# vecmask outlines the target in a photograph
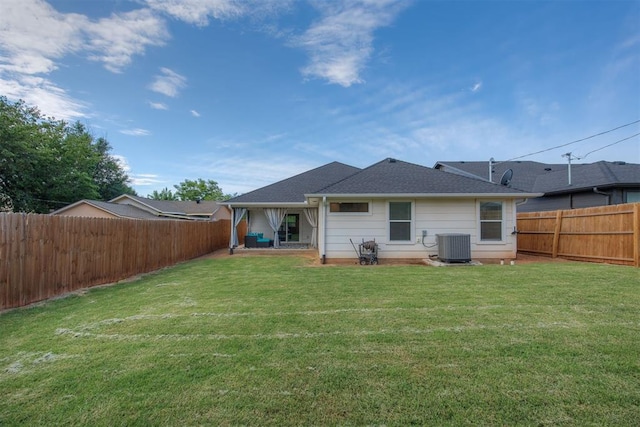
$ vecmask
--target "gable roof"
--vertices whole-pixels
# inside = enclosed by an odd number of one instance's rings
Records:
[[[170,219],[161,217],[154,214],[131,205],[84,199],[52,212],[54,215],[59,214],[72,209],[80,205],[85,204],[120,218],[141,219]]]
[[[216,211],[220,207],[217,201],[203,200],[199,202],[195,201],[180,201],[158,200],[146,198],[138,196],[124,194],[111,200],[112,203],[120,203],[129,199],[144,205],[159,214],[186,215],[210,215]]]
[[[388,158],[319,191],[308,195],[365,195],[369,196],[384,195],[426,195],[439,196],[497,195],[502,196],[525,197],[537,196],[522,191],[479,179],[446,172],[394,159]]]
[[[257,204],[261,203],[270,204],[292,204],[305,203],[305,194],[315,192],[329,185],[339,181],[360,171],[361,169],[338,162],[333,162],[308,171],[230,199],[225,203],[234,204]]]
[[[572,185],[568,186],[568,164],[548,164],[530,161],[508,161],[506,162],[494,162],[493,167],[493,182],[499,182],[502,175],[507,169],[513,169],[513,177],[511,181],[511,187],[527,191],[548,193],[571,192],[582,189],[590,189],[594,187],[629,186],[640,186],[640,165],[631,163],[601,161],[589,164],[572,164],[571,170],[572,176]],[[438,161],[434,168],[488,180],[489,170],[489,161]]]

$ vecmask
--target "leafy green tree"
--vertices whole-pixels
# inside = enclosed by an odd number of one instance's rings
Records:
[[[95,165],[93,176],[93,180],[97,185],[100,200],[110,200],[120,195],[125,194],[136,195],[135,190],[128,184],[129,178],[121,165],[116,158],[110,155],[111,147],[108,141],[103,138],[98,138],[94,144],[94,149],[98,156],[98,161]]]
[[[179,200],[226,200],[230,198],[230,195],[225,195],[215,180],[205,180],[200,178],[196,180],[185,180],[178,185],[174,185],[176,190],[175,194]]]
[[[123,193],[135,194],[134,190],[127,184],[129,178],[115,158],[109,154],[111,148],[108,142],[102,138],[95,139],[80,122],[68,126],[66,122],[44,117],[37,108],[28,106],[22,101],[11,103],[4,97],[0,97],[0,210],[44,213],[82,199],[108,200]]]
[[[51,172],[49,165],[55,158],[50,147],[50,141],[54,140],[60,136],[61,130],[59,123],[45,120],[37,108],[27,106],[23,101],[12,103],[8,102],[6,98],[0,96],[0,200],[2,204],[0,210],[9,211],[42,211],[46,210],[46,204],[41,199],[45,198],[48,178]]]
[[[162,189],[159,193],[156,189],[150,194],[147,195],[147,198],[155,200],[166,200],[175,201],[179,200],[178,196],[172,193],[172,191],[165,187],[166,188]]]

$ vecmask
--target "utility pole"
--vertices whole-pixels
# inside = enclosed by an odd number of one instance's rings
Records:
[[[567,157],[568,161],[568,185],[572,185],[571,168],[572,153],[570,152],[563,154],[562,157]]]

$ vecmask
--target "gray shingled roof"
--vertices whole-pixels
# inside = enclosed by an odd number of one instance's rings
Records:
[[[539,176],[532,189],[537,192],[543,192],[547,194],[576,191],[578,189],[590,189],[597,187],[602,189],[610,187],[640,186],[640,165],[620,162],[612,162],[601,161],[591,164],[573,164],[571,170],[571,186],[568,182],[568,175],[567,171],[557,172]]]
[[[492,182],[498,183],[506,170],[513,169],[513,176],[510,185],[511,187],[525,191],[533,191],[536,180],[539,176],[556,172],[566,173],[567,168],[567,164],[547,164],[531,161],[509,161],[505,162],[497,162],[493,164],[492,173]],[[445,170],[456,173],[448,168],[453,168],[458,171],[487,180],[489,180],[489,161],[439,161],[434,167],[439,168],[443,165]]]
[[[211,214],[218,209],[217,201],[203,200],[199,202],[194,201],[179,201],[157,200],[136,196],[128,196],[155,209],[163,213],[178,214],[182,215]]]
[[[305,203],[305,194],[313,193],[327,186],[354,174],[361,169],[338,162],[333,162],[261,188],[255,190],[244,194],[229,200],[228,203],[234,204],[249,203]]]
[[[393,159],[385,159],[341,181],[314,193],[318,195],[357,194],[440,194],[526,194],[522,191],[474,178],[468,177]]]
[[[548,164],[530,161],[511,161],[507,162],[497,162],[493,166],[493,182],[499,181],[503,173],[508,169],[513,169],[513,176],[510,187],[532,192],[548,194],[558,192],[574,191],[585,188],[632,185],[636,186],[640,185],[640,165],[631,163],[602,161],[590,164],[572,164],[572,185],[568,187],[568,164]],[[458,171],[472,175],[488,180],[488,161],[477,162],[455,161],[441,161],[436,163],[435,167],[453,168]]]

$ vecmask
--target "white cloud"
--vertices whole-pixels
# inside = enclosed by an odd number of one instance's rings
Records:
[[[47,73],[56,69],[55,60],[69,53],[79,51],[83,47],[82,30],[90,22],[85,16],[74,14],[60,14],[43,0],[5,0],[2,5],[2,13],[0,13],[0,47],[6,56],[0,57],[0,64],[4,70],[28,74]]]
[[[161,68],[161,75],[156,75],[154,81],[150,84],[149,89],[155,92],[171,97],[176,97],[180,89],[186,88],[186,77],[183,76],[167,68]]]
[[[472,92],[476,93],[477,92],[482,88],[482,82],[477,82],[472,86],[471,91]]]
[[[155,174],[129,174],[130,181],[133,186],[149,186],[165,182],[159,178],[159,176]]]
[[[187,23],[202,27],[208,25],[210,17],[217,20],[227,20],[248,17],[252,19],[259,20],[275,15],[288,8],[295,2],[292,0],[146,0],[146,4],[152,9],[160,12]]]
[[[119,132],[126,135],[135,136],[148,136],[152,134],[149,130],[138,128],[132,128],[134,129],[128,129],[122,130]]]
[[[59,13],[43,0],[4,0],[2,13],[0,15],[0,47],[4,53],[0,60],[0,69],[26,74],[49,73],[57,68],[55,61],[70,53],[85,53],[89,59],[100,61],[111,71],[117,72],[130,63],[133,55],[142,54],[148,45],[162,45],[169,36],[163,21],[146,8],[119,14],[113,14],[109,17],[93,21],[83,15],[71,13]]]
[[[303,76],[316,77],[325,79],[332,83],[348,87],[354,84],[364,82],[360,76],[373,51],[373,34],[377,29],[391,24],[393,19],[407,3],[391,0],[358,0],[354,1],[334,3],[322,2],[317,4],[322,17],[319,21],[315,23],[302,35],[293,40],[293,45],[307,51],[310,56],[310,63],[302,69]]]
[[[168,36],[164,22],[147,10],[140,10],[114,15],[94,22],[84,15],[72,13],[60,13],[43,0],[2,0],[0,19],[0,93],[10,98],[20,98],[32,105],[36,105],[44,114],[63,119],[86,118],[86,105],[70,96],[67,92],[43,76],[57,69],[59,60],[69,54],[84,55],[90,60],[101,61],[108,70],[118,72],[131,62],[132,56],[142,54],[148,45],[161,45]]]
[[[24,76],[18,76],[14,79],[3,79],[0,73],[0,93],[10,99],[16,100],[21,99],[31,106],[36,106],[44,115],[63,120],[71,120],[80,118],[89,117],[89,115],[86,111],[87,106],[86,104],[71,97],[62,89],[47,79],[28,75]]]
[[[243,8],[241,3],[231,0],[147,0],[148,6],[153,9],[162,12],[187,23],[199,26],[204,26],[208,25],[210,16],[216,19],[221,19],[237,17],[243,14]]]
[[[125,156],[114,154],[110,156],[113,157],[124,172],[128,174],[131,170],[131,168]]]
[[[89,59],[102,62],[107,69],[113,72],[121,72],[124,67],[130,64],[133,56],[143,54],[147,46],[161,46],[169,36],[163,21],[147,9],[140,9],[124,13],[111,15],[87,26],[84,30],[88,36],[88,49],[94,53],[90,55]]]
[[[190,110],[191,115],[197,118],[201,117],[201,114],[195,110]]]
[[[150,101],[149,104],[152,109],[163,110],[168,110],[169,108],[166,104],[153,102]]]

